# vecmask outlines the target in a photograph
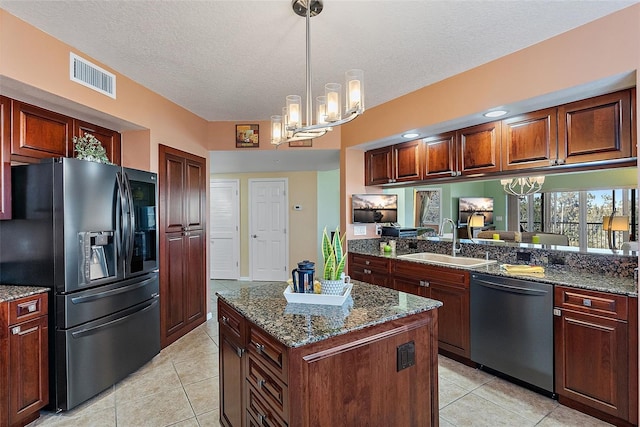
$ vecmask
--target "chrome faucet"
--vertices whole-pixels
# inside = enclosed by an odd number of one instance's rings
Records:
[[[439,236],[443,236],[443,232],[445,223],[451,224],[452,236],[452,256],[455,257],[461,251],[461,247],[457,246],[457,228],[455,223],[452,219],[448,218],[443,218],[442,223],[440,227],[440,231]]]

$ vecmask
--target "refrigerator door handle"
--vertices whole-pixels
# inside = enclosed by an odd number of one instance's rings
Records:
[[[72,333],[73,338],[80,338],[84,336],[91,335],[97,333],[102,330],[108,328],[115,326],[120,323],[128,321],[132,317],[152,309],[156,305],[159,303],[159,297],[155,297],[148,305],[135,312],[122,317],[100,325],[94,327],[82,329],[78,331]]]
[[[155,276],[137,283],[127,286],[86,296],[76,297],[72,298],[71,301],[74,304],[86,303],[89,302],[123,293],[129,292],[138,288],[146,286],[151,283],[157,279]]]
[[[126,231],[125,218],[124,212],[126,203],[124,186],[121,172],[116,173],[116,179],[118,187],[118,211],[116,216],[117,228],[119,232],[117,234],[117,242],[118,258],[122,257],[124,253],[124,236]]]
[[[127,204],[127,208],[124,215],[127,217],[127,226],[125,231],[126,259],[127,272],[130,272],[130,268],[133,255],[134,238],[135,220],[134,204],[132,194],[131,186],[127,174],[123,172],[122,177],[124,189],[124,193],[126,197]]]

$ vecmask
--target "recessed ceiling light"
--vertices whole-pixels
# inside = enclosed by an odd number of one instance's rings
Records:
[[[508,113],[507,112],[506,110],[493,110],[495,111],[490,111],[486,113],[482,114],[486,117],[491,118],[499,117],[504,115]]]
[[[414,138],[419,136],[419,133],[406,133],[402,135],[402,137],[407,138]]]

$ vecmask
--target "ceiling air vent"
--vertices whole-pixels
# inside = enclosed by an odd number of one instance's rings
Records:
[[[70,53],[70,78],[71,80],[116,99],[116,79],[115,75],[107,71],[83,58],[73,53]]]

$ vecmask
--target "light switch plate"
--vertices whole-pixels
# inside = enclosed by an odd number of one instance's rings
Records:
[[[358,236],[359,235],[366,235],[366,226],[354,226],[354,235]]]

